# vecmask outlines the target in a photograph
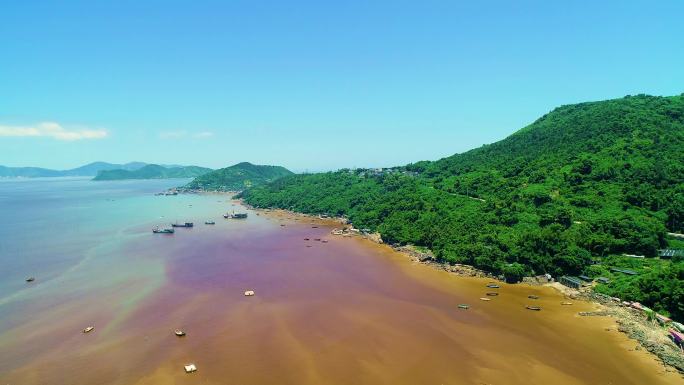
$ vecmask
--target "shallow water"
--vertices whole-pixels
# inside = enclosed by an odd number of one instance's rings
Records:
[[[485,294],[487,280],[459,278],[415,263],[387,248],[360,239],[331,236],[329,226],[312,227],[309,220],[250,213],[248,220],[226,220],[219,216],[229,210],[245,211],[222,195],[152,196],[153,192],[181,183],[170,181],[100,182],[63,180],[55,181],[0,182],[0,206],[6,218],[0,229],[0,262],[11,268],[0,271],[0,384],[564,384],[683,384],[681,376],[666,372],[647,353],[632,350],[636,343],[625,338],[609,319],[576,316],[577,311],[592,309],[592,305],[577,302],[572,306],[560,306],[564,299],[552,289],[505,284],[489,303],[477,300]],[[151,226],[176,221],[195,221],[193,229],[178,229],[174,236],[151,234]],[[196,363],[198,372],[185,375],[183,364]],[[544,308],[539,313],[523,309],[532,301]],[[177,327],[188,333],[180,339],[172,334]],[[459,302],[471,304],[470,310],[458,310]],[[87,335],[80,331],[90,324],[96,329]],[[31,285],[23,281],[29,274],[37,278]],[[244,290],[255,290],[255,297],[244,297]],[[202,224],[207,218],[216,220],[215,226]],[[540,295],[540,300],[528,300],[530,294]]]

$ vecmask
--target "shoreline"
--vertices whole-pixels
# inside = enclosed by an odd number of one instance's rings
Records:
[[[534,277],[526,277],[523,281],[513,284],[517,285],[540,286],[553,288],[567,299],[585,301],[597,307],[596,311],[575,313],[582,317],[590,317],[594,316],[611,318],[618,331],[624,334],[631,340],[638,344],[629,351],[638,351],[643,349],[649,352],[651,356],[662,364],[666,371],[678,373],[684,378],[684,354],[663,332],[661,326],[649,322],[643,314],[634,309],[625,306],[609,297],[590,291],[581,291],[564,286],[558,282],[540,282]],[[406,257],[415,263],[419,263],[436,270],[444,271],[455,277],[466,277],[485,278],[505,282],[501,278],[468,265],[458,264],[453,265],[437,262],[430,251],[422,251],[411,245],[401,246],[384,243],[379,233],[367,233],[355,228],[346,218],[333,217],[323,218],[318,216],[281,209],[267,209],[254,207],[248,204],[241,199],[234,199],[249,209],[266,215],[273,214],[285,214],[293,219],[302,218],[333,226],[342,225],[342,229],[334,228],[331,232],[332,236],[355,237],[388,247]]]

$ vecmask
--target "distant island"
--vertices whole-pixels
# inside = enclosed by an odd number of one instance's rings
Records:
[[[397,245],[412,245],[432,252],[438,262],[449,264],[467,264],[515,282],[525,277],[550,274],[557,279],[565,275],[572,283],[594,282],[596,291],[625,300],[636,301],[677,319],[684,319],[684,208],[684,99],[683,95],[667,97],[636,95],[618,99],[561,106],[501,141],[436,161],[425,161],[387,169],[348,169],[326,173],[288,176],[271,183],[245,190],[241,196],[254,207],[289,209],[305,213],[345,216],[358,228],[380,233],[385,242]]]
[[[0,166],[0,177],[9,178],[27,178],[50,177],[65,177],[88,176],[96,176],[100,171],[117,169],[133,171],[141,168],[147,165],[147,163],[139,162],[133,162],[122,164],[118,164],[103,162],[94,162],[76,168],[64,170],[58,170],[35,167],[10,167]],[[169,167],[178,167],[176,166],[166,166]]]
[[[281,166],[259,165],[255,165],[248,162],[243,162],[224,168],[218,169],[197,177],[191,182],[181,188],[188,190],[231,191],[239,191],[274,181],[284,176],[293,175],[293,172]]]
[[[209,173],[213,169],[195,166],[183,166],[167,167],[153,164],[149,164],[135,170],[118,169],[108,170],[100,170],[92,180],[97,181],[125,180],[130,179],[159,179],[182,178],[194,178]]]

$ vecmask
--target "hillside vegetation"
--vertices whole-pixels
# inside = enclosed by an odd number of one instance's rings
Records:
[[[166,167],[154,164],[150,164],[136,170],[130,170],[120,169],[99,171],[93,180],[97,181],[112,180],[141,179],[159,179],[182,178],[191,178],[206,174],[212,170],[208,168],[193,166]]]
[[[380,232],[384,240],[390,243],[421,245],[430,248],[440,260],[452,263],[465,263],[516,280],[525,275],[549,273],[555,276],[563,274],[600,273],[587,267],[600,258],[627,253],[655,257],[659,248],[667,247],[666,232],[684,232],[684,96],[658,97],[639,95],[619,99],[562,106],[501,141],[433,162],[426,161],[386,170],[348,170],[319,174],[291,176],[242,193],[247,202],[258,207],[280,207],[308,213],[323,213],[348,216],[358,228],[367,228]],[[680,318],[684,317],[684,270],[681,261],[660,261],[658,268],[613,287],[613,294],[624,294]],[[636,296],[647,288],[654,293]]]
[[[265,183],[271,182],[285,176],[292,175],[292,172],[281,166],[255,165],[248,162],[243,162],[224,168],[215,170],[198,177],[184,187],[188,189],[198,189],[216,191],[240,191],[250,187],[261,185]]]

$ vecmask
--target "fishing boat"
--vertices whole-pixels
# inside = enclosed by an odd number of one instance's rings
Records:
[[[491,299],[489,298],[482,297],[478,299],[481,299],[479,300],[486,301],[491,301]]]
[[[227,218],[234,219],[244,219],[248,217],[247,213],[236,213],[232,212],[234,213],[228,213],[224,214],[224,218],[229,219]]]
[[[321,239],[319,238],[315,238],[314,241],[321,241]]]
[[[673,329],[671,329],[670,328],[669,333],[671,337],[675,343],[681,346],[684,345],[684,334],[681,333]]]
[[[170,226],[175,227],[181,227],[190,228],[194,226],[193,222],[186,222],[182,223],[174,223]]]
[[[327,240],[323,240],[320,242],[324,243],[328,243],[328,241]]]
[[[33,277],[29,277],[24,281],[28,282],[32,282],[35,281],[35,278]]]
[[[186,335],[187,334],[183,331],[179,329],[176,329],[174,332],[175,335],[179,337],[182,337]]]
[[[494,288],[496,289],[500,288],[500,286],[496,284],[492,283],[489,284],[488,283],[486,287],[490,288]]]
[[[672,326],[680,332],[684,332],[684,325],[678,322],[674,322],[673,321]]]
[[[469,305],[465,304],[460,304],[459,303],[458,308],[466,310],[469,309]]]
[[[166,234],[172,234],[176,231],[172,228],[161,228],[157,227],[153,229],[153,233]]]
[[[570,302],[561,302],[561,305],[566,306],[572,305],[574,303]]]
[[[489,296],[498,296],[499,294],[500,293],[492,292],[487,292],[486,295]]]
[[[541,307],[536,306],[532,306],[528,305],[527,304],[526,309],[534,311],[540,311],[541,309]]]
[[[207,220],[209,221],[205,221],[205,225],[215,225],[215,221],[211,220]]]
[[[197,368],[195,364],[187,364],[189,365],[184,365],[184,369],[186,373],[191,373],[197,371]]]
[[[256,293],[252,290],[247,290],[249,291],[245,291],[244,294],[246,296],[254,296],[255,294]]]
[[[309,241],[311,239],[307,238],[304,238],[305,241]]]
[[[536,295],[528,295],[528,298],[531,299],[538,299],[540,298]]]
[[[93,329],[94,331],[94,326],[90,326],[83,329],[83,333],[88,333],[92,331]]]

